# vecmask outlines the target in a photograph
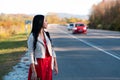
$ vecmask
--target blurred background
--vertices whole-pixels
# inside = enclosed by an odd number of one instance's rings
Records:
[[[27,48],[26,44],[27,36],[28,36],[31,29],[32,20],[34,15],[39,14],[44,14],[49,24],[56,24],[63,25],[66,27],[69,23],[80,22],[84,23],[85,24],[91,29],[100,29],[105,30],[120,31],[120,23],[119,25],[120,17],[120,0],[51,0],[27,0],[0,0],[0,80],[2,80],[2,78],[1,77],[7,73],[12,69],[12,66],[16,64],[19,60],[22,55],[26,52]]]
[[[56,24],[65,25],[69,23],[76,22],[82,22],[88,25],[90,27],[88,28],[101,29],[111,30],[120,31],[120,26],[119,21],[120,17],[119,12],[120,14],[120,1],[118,0],[90,0],[92,1],[84,0],[86,1],[81,0],[69,1],[70,0],[63,1],[65,0],[55,1],[56,0],[50,1],[45,0],[43,1],[41,0],[40,2],[39,0],[33,1],[34,0],[28,1],[21,0],[19,1],[14,1],[14,4],[12,0],[3,0],[5,1],[0,0],[0,35],[0,39],[5,38],[12,35],[13,34],[24,32],[25,32],[27,27],[28,29],[31,23],[32,22],[30,22],[35,14],[42,14],[46,15],[47,20],[49,24]],[[25,26],[27,25],[28,27]]]

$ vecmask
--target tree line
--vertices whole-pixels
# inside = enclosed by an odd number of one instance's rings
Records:
[[[120,0],[103,0],[103,1],[96,5],[93,5],[91,13],[89,17],[89,22],[90,20],[89,26],[90,28],[99,29],[111,30],[120,31],[120,21],[119,23],[120,19]]]
[[[0,16],[0,38],[5,38],[10,36],[14,34],[25,32],[25,21],[27,20],[31,20],[32,18],[32,16],[30,16],[23,14],[7,14],[1,13]]]
[[[0,26],[7,27],[16,26],[20,26],[24,25],[26,19],[27,20],[31,20],[32,18],[33,17],[23,14],[7,14],[1,13],[0,16]]]
[[[85,19],[81,19],[76,17],[72,17],[72,16],[68,18],[66,17],[63,18],[59,17],[57,13],[48,13],[46,16],[46,18],[49,24],[54,24],[52,23],[64,25],[71,23],[78,22],[82,22],[86,24],[90,23],[89,22],[89,21]]]
[[[19,32],[25,32],[25,27],[26,21],[32,21],[33,17],[33,15],[19,14],[7,14],[1,13],[0,16],[0,38],[5,37],[7,37],[11,35],[15,34]],[[82,23],[88,24],[89,21],[87,20],[85,20],[73,17],[67,18],[62,18],[57,15],[57,13],[48,13],[46,16],[46,18],[49,24],[56,24],[65,25],[69,23],[78,22],[79,21],[80,22],[84,22]]]

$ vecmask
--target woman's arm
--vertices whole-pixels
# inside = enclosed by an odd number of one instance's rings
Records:
[[[54,57],[54,69],[56,76],[58,73],[58,66],[56,57]]]
[[[31,66],[30,64],[32,71],[31,80],[37,80],[37,73],[35,68],[35,64],[31,63]]]
[[[32,77],[31,75],[32,80],[37,80],[37,74],[35,68],[34,56],[33,52],[34,54],[33,47],[33,38],[32,34],[31,34],[28,39],[27,44],[28,42],[28,49],[29,59],[31,64],[30,65],[32,72]]]
[[[54,60],[54,69],[56,76],[58,73],[58,66],[57,62],[56,55],[55,51],[53,49],[52,47],[52,49]],[[48,31],[45,31],[47,36],[48,36],[49,39],[52,45],[53,48],[53,44],[52,41],[50,37],[50,35]]]
[[[30,64],[32,71],[32,72],[36,73],[35,64],[33,63]]]

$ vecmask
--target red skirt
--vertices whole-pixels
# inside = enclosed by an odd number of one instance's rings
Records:
[[[41,79],[39,80],[52,80],[52,70],[51,65],[52,57],[50,56],[45,57],[47,58],[37,58],[37,60],[38,64],[36,65],[35,66],[37,74],[37,77]],[[28,80],[31,80],[32,71],[30,66],[28,76]]]

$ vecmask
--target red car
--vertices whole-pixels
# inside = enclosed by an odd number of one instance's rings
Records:
[[[72,27],[72,32],[73,34],[78,33],[82,33],[86,34],[87,32],[87,26],[84,24],[80,22],[76,22],[78,23],[75,23],[73,29]]]

